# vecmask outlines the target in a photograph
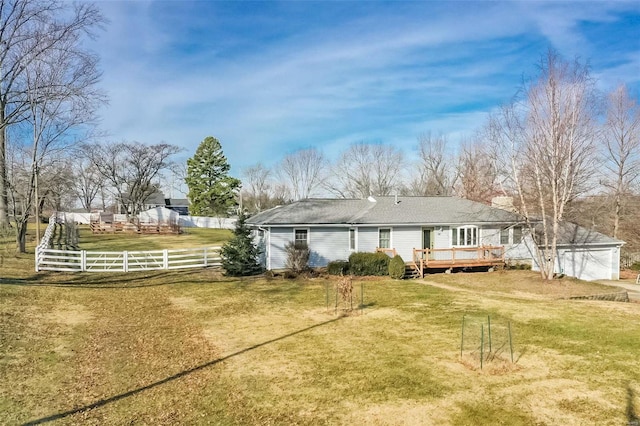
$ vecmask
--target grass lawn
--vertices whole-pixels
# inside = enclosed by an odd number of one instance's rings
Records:
[[[212,246],[217,246],[221,245],[230,238],[232,234],[230,230],[218,229],[194,228],[183,228],[182,234],[169,234],[165,235],[143,234],[127,234],[123,233],[115,234],[93,234],[87,225],[78,226],[79,232],[79,248],[83,250],[103,251],[142,250],[152,250],[176,248],[186,248]]]
[[[344,316],[326,308],[326,287],[335,284],[332,279],[228,279],[211,269],[166,272],[93,274],[45,274],[21,269],[27,258],[4,257],[0,282],[0,425],[50,421],[56,424],[372,424],[535,425],[634,424],[640,415],[640,304],[563,299],[571,295],[611,292],[611,288],[572,280],[542,283],[533,272],[521,271],[427,276],[426,280],[354,279],[356,289],[364,285],[365,310]],[[494,342],[503,348],[499,356],[480,367],[472,341],[460,357],[461,325],[463,314],[470,324],[490,316],[495,331]],[[504,331],[509,322],[513,332],[514,364],[504,349]]]

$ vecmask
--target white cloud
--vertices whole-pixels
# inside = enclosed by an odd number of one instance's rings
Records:
[[[442,131],[455,138],[468,133],[482,122],[486,110],[515,94],[522,73],[531,71],[541,52],[527,46],[534,42],[544,49],[547,41],[569,56],[589,50],[589,41],[577,25],[583,20],[613,20],[606,4],[578,8],[565,3],[496,3],[482,2],[454,3],[454,8],[432,3],[407,3],[407,11],[380,10],[369,3],[370,11],[346,15],[328,25],[311,20],[308,31],[298,23],[291,23],[292,32],[278,26],[278,37],[273,40],[252,39],[252,23],[287,22],[287,16],[267,16],[262,9],[249,16],[233,15],[224,8],[234,3],[189,3],[190,9],[181,9],[178,3],[118,2],[106,4],[105,12],[113,22],[98,46],[105,69],[104,85],[111,93],[111,104],[103,111],[105,126],[115,139],[134,139],[149,143],[162,140],[187,147],[191,154],[206,135],[217,136],[235,169],[256,162],[272,163],[294,148],[320,144],[330,153],[353,141],[378,139],[406,146],[425,130]],[[639,58],[637,48],[622,56],[624,63],[606,72],[631,79]],[[206,23],[203,10],[211,14],[212,33],[183,47],[192,23]],[[194,21],[181,22],[183,15],[196,16]],[[306,6],[283,3],[282,8]],[[176,13],[171,20],[161,14]],[[341,7],[324,2],[322,7]],[[174,27],[163,26],[168,22],[177,23]],[[242,48],[228,50],[236,44]]]

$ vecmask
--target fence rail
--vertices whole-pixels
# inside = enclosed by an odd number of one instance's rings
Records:
[[[128,251],[116,252],[75,250],[60,250],[37,247],[36,252],[36,271],[91,272],[124,272],[148,270],[167,270],[206,267],[221,267],[220,246],[200,248],[171,249],[148,251]]]
[[[72,250],[60,250],[49,248],[51,239],[54,233],[56,224],[63,224],[67,220],[65,213],[54,213],[49,220],[49,224],[40,243],[36,248],[35,259],[35,271],[90,272],[123,272],[149,270],[167,270],[206,267],[221,267],[220,246],[198,248],[170,249],[147,251],[125,251],[119,252]]]
[[[631,268],[631,266],[635,263],[640,263],[640,253],[631,253],[629,254],[625,254],[621,255],[620,260],[621,264],[621,268]]]

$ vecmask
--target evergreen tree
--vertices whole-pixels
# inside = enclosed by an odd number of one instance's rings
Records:
[[[190,203],[190,210],[193,215],[202,216],[226,216],[231,208],[235,205],[235,192],[240,186],[240,181],[228,175],[230,168],[219,141],[212,137],[207,137],[202,141],[193,157],[187,160],[187,175],[185,180],[189,189],[188,196]]]
[[[245,214],[241,212],[235,227],[233,238],[223,246],[221,250],[222,266],[227,276],[245,276],[258,274],[262,272],[263,268],[258,262],[261,251],[253,242],[251,235],[251,231],[246,224],[246,218]]]

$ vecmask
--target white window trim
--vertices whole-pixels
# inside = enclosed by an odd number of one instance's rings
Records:
[[[352,227],[348,228],[348,243],[349,251],[354,252],[358,251],[358,228],[356,227]],[[354,246],[352,249],[351,244],[351,233],[352,229],[354,232]]]
[[[511,229],[511,240],[512,245],[517,245],[522,244],[525,240],[525,230],[523,226],[521,225],[513,225]],[[520,229],[520,241],[515,242],[515,231],[516,227]]]
[[[508,232],[508,243],[502,243],[502,237],[500,233],[500,244],[503,245],[515,246],[520,244],[524,241],[525,237],[524,232],[524,227],[521,225],[512,225],[507,228],[503,230]],[[515,232],[516,228],[520,228],[520,241],[516,241],[515,236]],[[503,231],[501,228],[501,232]]]
[[[462,226],[452,227],[450,236],[451,240],[451,248],[469,248],[478,247],[481,240],[481,234],[480,232],[481,228],[475,225],[464,225]],[[476,229],[476,239],[475,244],[468,245],[466,244],[460,244],[460,229]],[[458,244],[453,244],[454,239],[453,235],[455,231],[456,235],[456,240]]]
[[[378,234],[377,232],[378,239],[377,244],[378,248],[382,248],[383,247],[379,247],[380,243],[380,230],[384,230],[388,229],[389,231],[389,245],[388,249],[393,249],[393,227],[379,227],[378,230]]]
[[[310,228],[293,228],[293,242],[295,245],[296,241],[296,232],[299,231],[306,231],[307,239],[306,237],[307,247],[308,249],[310,246]]]
[[[510,227],[504,229],[500,229],[500,233],[499,237],[500,241],[500,245],[512,245],[513,238],[512,237],[512,228]],[[507,235],[506,236],[507,242],[505,243],[502,242],[502,232],[505,231],[506,231]]]

